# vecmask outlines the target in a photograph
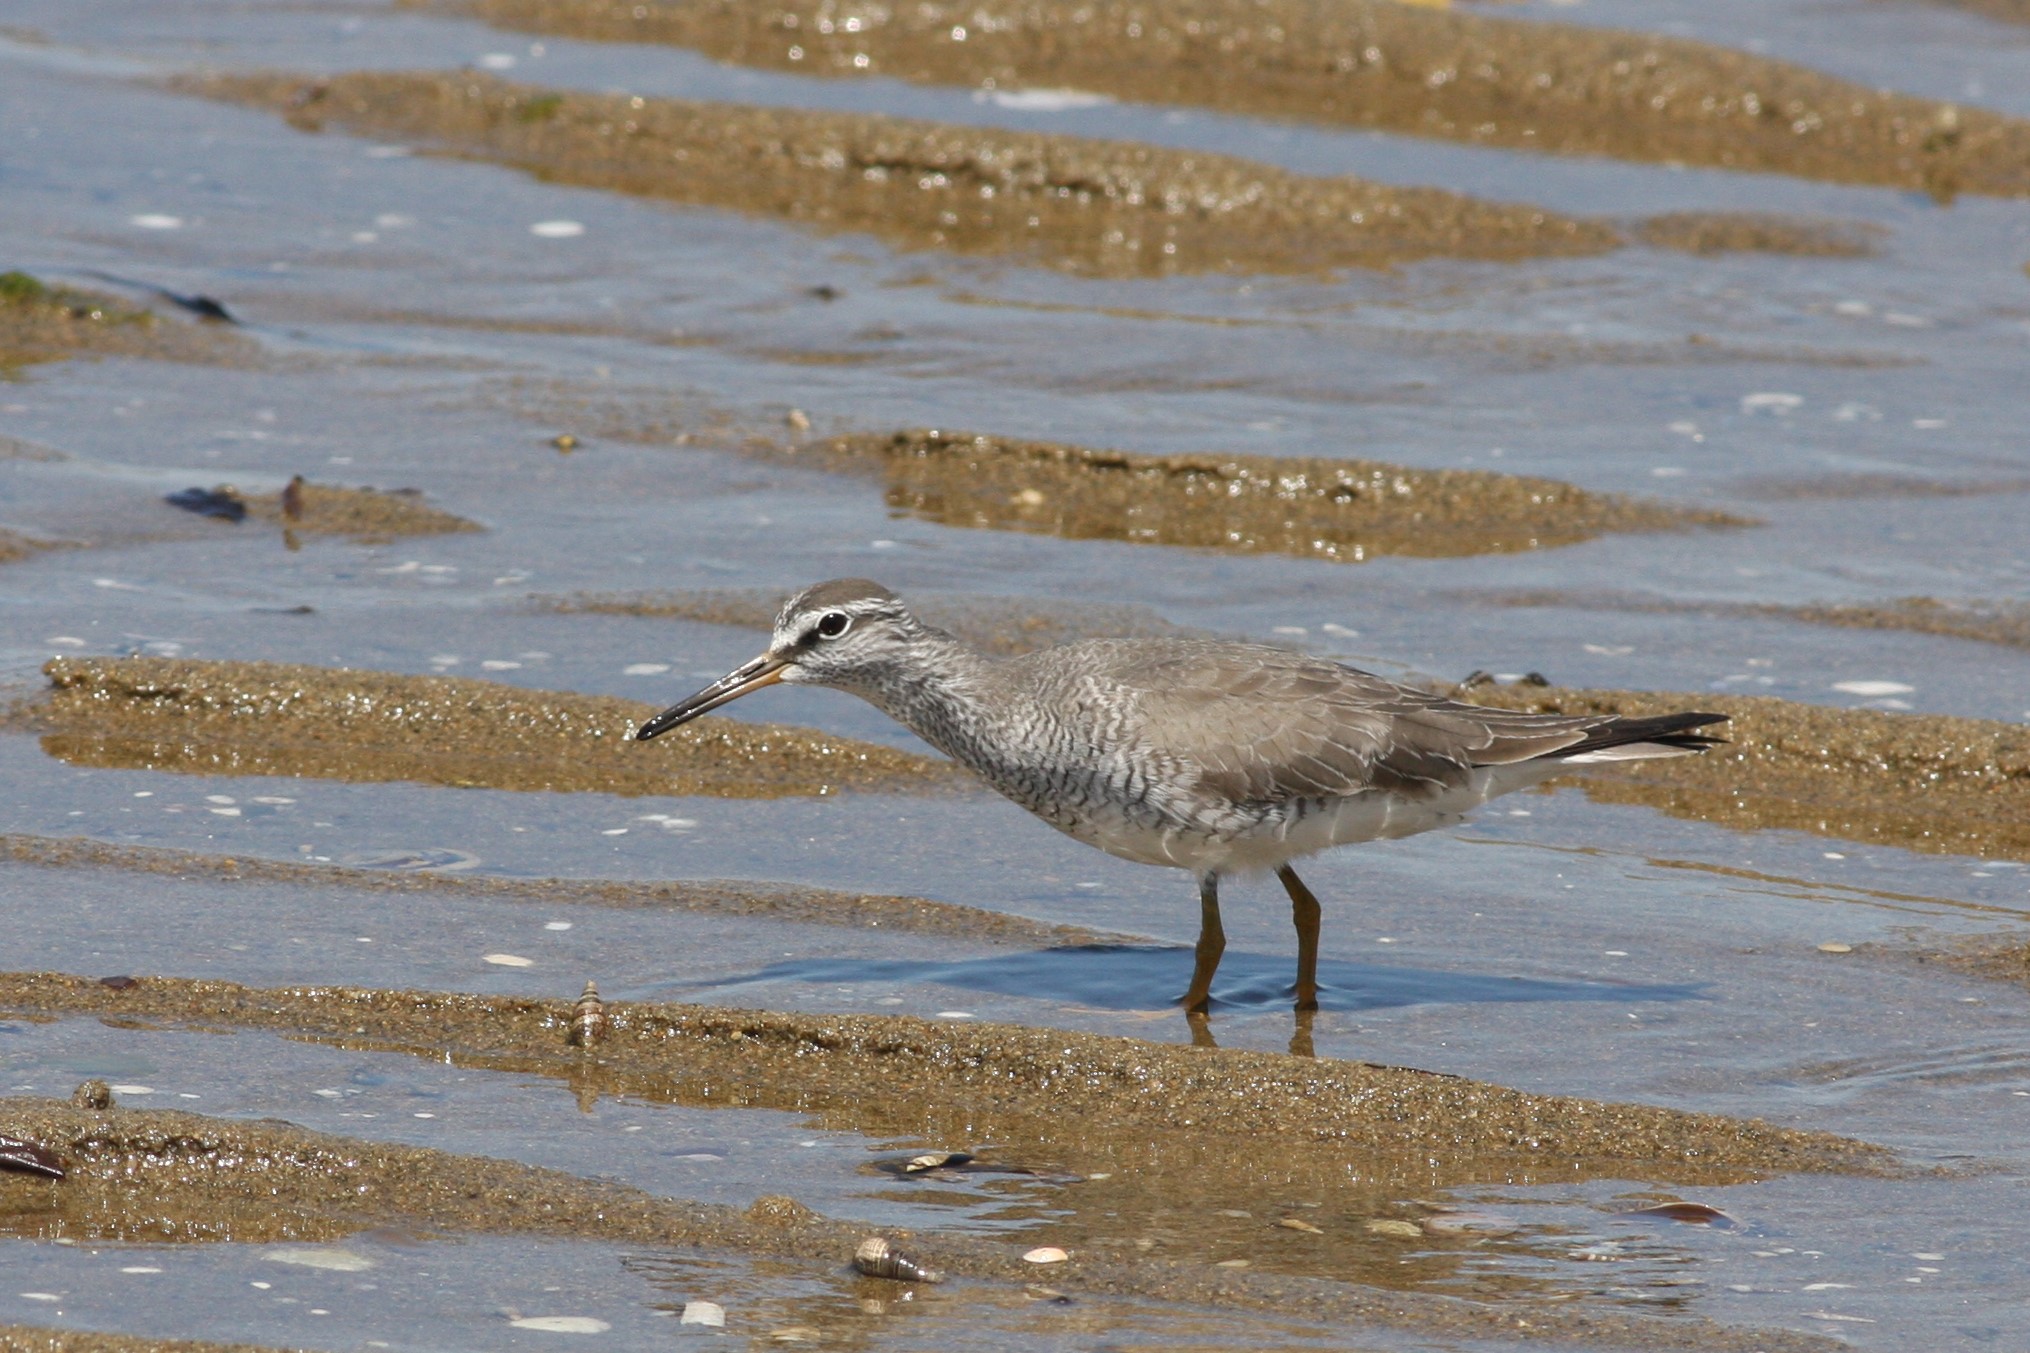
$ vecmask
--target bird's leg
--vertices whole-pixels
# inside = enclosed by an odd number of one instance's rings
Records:
[[[1209,1011],[1211,983],[1225,948],[1225,938],[1221,923],[1217,891],[1217,874],[1207,873],[1199,878],[1201,909],[1201,931],[1196,945],[1194,973],[1189,988],[1181,1000],[1187,1014],[1204,1015]]]
[[[1318,1008],[1316,973],[1322,908],[1318,901],[1288,864],[1278,867],[1277,875],[1291,899],[1293,922],[1297,933],[1298,953],[1295,1010],[1314,1011]]]

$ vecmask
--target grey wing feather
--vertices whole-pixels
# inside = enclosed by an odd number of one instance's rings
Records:
[[[1275,648],[1206,648],[1197,652],[1149,653],[1109,674],[1131,698],[1141,733],[1151,744],[1200,767],[1200,786],[1233,802],[1264,802],[1345,796],[1373,789],[1423,796],[1465,784],[1477,767],[1509,764],[1551,754],[1580,742],[1604,716],[1556,716],[1487,709],[1456,702],[1349,668]]]

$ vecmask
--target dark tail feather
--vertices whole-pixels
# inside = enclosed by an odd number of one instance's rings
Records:
[[[1552,759],[1563,759],[1624,745],[1639,743],[1651,743],[1692,751],[1701,751],[1713,745],[1723,745],[1727,740],[1689,730],[1728,721],[1729,716],[1715,713],[1690,712],[1678,714],[1638,718],[1618,717],[1589,730],[1583,740],[1551,754]]]

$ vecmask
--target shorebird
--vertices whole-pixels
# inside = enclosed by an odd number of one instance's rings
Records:
[[[640,726],[634,737],[646,741],[764,686],[782,682],[834,687],[864,698],[1051,826],[1122,859],[1189,870],[1197,880],[1202,915],[1193,976],[1181,1002],[1190,1015],[1204,1015],[1224,946],[1217,885],[1226,874],[1273,871],[1291,898],[1298,948],[1295,1008],[1316,1009],[1320,905],[1290,861],[1338,845],[1406,836],[1460,821],[1472,807],[1577,767],[1696,753],[1720,740],[1694,731],[1727,717],[1698,711],[1652,717],[1534,714],[1477,707],[1286,648],[1196,639],[1087,640],[1006,659],[989,658],[914,616],[894,593],[872,580],[842,579],[815,584],[790,599],[776,617],[767,651]]]

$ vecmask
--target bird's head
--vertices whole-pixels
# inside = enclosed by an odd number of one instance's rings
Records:
[[[776,618],[768,650],[650,720],[634,734],[639,741],[651,739],[752,691],[780,682],[852,687],[866,684],[870,676],[884,668],[918,628],[896,595],[877,583],[863,579],[839,579],[812,585],[788,600]]]

